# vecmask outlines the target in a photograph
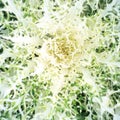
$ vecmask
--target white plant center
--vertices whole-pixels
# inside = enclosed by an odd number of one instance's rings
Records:
[[[76,61],[78,61],[80,60],[80,56],[81,56],[84,43],[84,36],[82,39],[81,34],[80,30],[79,25],[77,29],[76,29],[73,27],[66,24],[67,25],[63,28],[60,28],[58,25],[58,29],[57,27],[56,30],[52,30],[55,32],[54,33],[53,35],[51,31],[49,34],[49,37],[51,34],[52,38],[50,38],[44,41],[41,51],[41,55],[44,61],[47,61],[48,63],[53,65],[54,66],[62,67],[63,68],[67,68],[76,63]],[[82,33],[84,30],[83,28],[83,30]],[[52,28],[54,29],[56,29],[54,28]]]

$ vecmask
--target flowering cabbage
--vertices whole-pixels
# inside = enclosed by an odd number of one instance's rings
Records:
[[[120,120],[120,52],[120,4],[119,0],[65,0],[67,1],[59,0],[17,0],[0,0],[0,119],[3,120]]]

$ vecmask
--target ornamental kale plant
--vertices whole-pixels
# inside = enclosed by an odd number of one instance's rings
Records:
[[[120,1],[118,0],[0,0],[0,120],[120,120]]]

